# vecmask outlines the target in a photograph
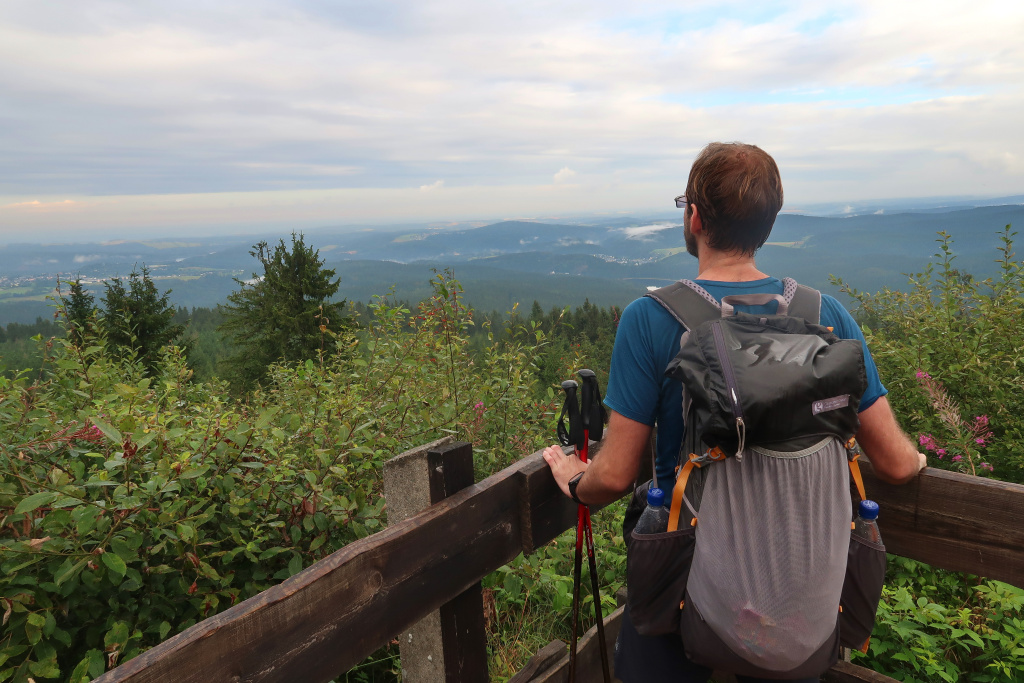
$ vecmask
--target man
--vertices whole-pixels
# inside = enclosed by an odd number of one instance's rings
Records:
[[[611,503],[632,490],[653,426],[658,425],[656,465],[659,483],[669,499],[683,433],[680,383],[664,377],[664,370],[677,351],[684,328],[655,299],[640,298],[625,308],[617,331],[605,401],[611,415],[600,455],[587,465],[574,456],[566,457],[557,445],[545,449],[544,456],[561,490],[569,496],[571,487],[582,504]],[[754,253],[765,243],[784,200],[780,174],[772,157],[754,145],[711,143],[700,152],[691,169],[684,194],[675,201],[683,210],[684,235],[687,251],[698,259],[697,283],[718,299],[733,294],[783,293],[782,281],[757,270]],[[925,466],[925,458],[898,426],[861,332],[850,314],[833,297],[822,295],[821,325],[833,327],[839,337],[862,341],[869,385],[860,403],[860,427],[856,437],[879,478],[892,483],[907,483]],[[627,611],[616,648],[616,675],[622,681],[706,681],[712,672],[687,660],[679,636],[640,636],[633,627]],[[776,303],[736,308],[753,314],[773,314]],[[760,680],[739,676],[740,681]]]

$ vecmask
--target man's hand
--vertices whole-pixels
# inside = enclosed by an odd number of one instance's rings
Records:
[[[574,452],[567,457],[560,445],[553,445],[546,448],[543,452],[543,456],[550,469],[555,480],[559,487],[566,496],[570,496],[567,482],[578,473],[587,469],[589,463],[583,463]]]

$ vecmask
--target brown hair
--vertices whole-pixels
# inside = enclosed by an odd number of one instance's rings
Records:
[[[696,205],[707,233],[709,247],[725,251],[738,251],[751,255],[765,243],[783,203],[783,190],[779,170],[773,158],[758,147],[749,144],[713,142],[704,147],[692,165],[686,187],[687,203]]]

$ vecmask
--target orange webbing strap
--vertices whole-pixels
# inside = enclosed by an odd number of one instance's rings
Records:
[[[849,460],[849,467],[854,481],[861,499],[862,500],[866,500],[866,495],[864,483],[858,461],[860,455],[859,453]]]
[[[870,635],[865,641],[861,648],[859,648],[859,651],[865,654],[868,654],[869,646],[871,638],[870,639]]]
[[[674,486],[667,531],[677,531],[683,501],[684,493],[689,476],[695,466],[694,459],[697,455],[691,455],[691,459],[686,462],[681,469],[678,475]]]

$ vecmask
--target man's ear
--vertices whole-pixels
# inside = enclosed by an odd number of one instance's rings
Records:
[[[691,234],[696,235],[701,234],[703,230],[702,220],[696,205],[694,204],[690,204],[691,214],[689,230]]]

